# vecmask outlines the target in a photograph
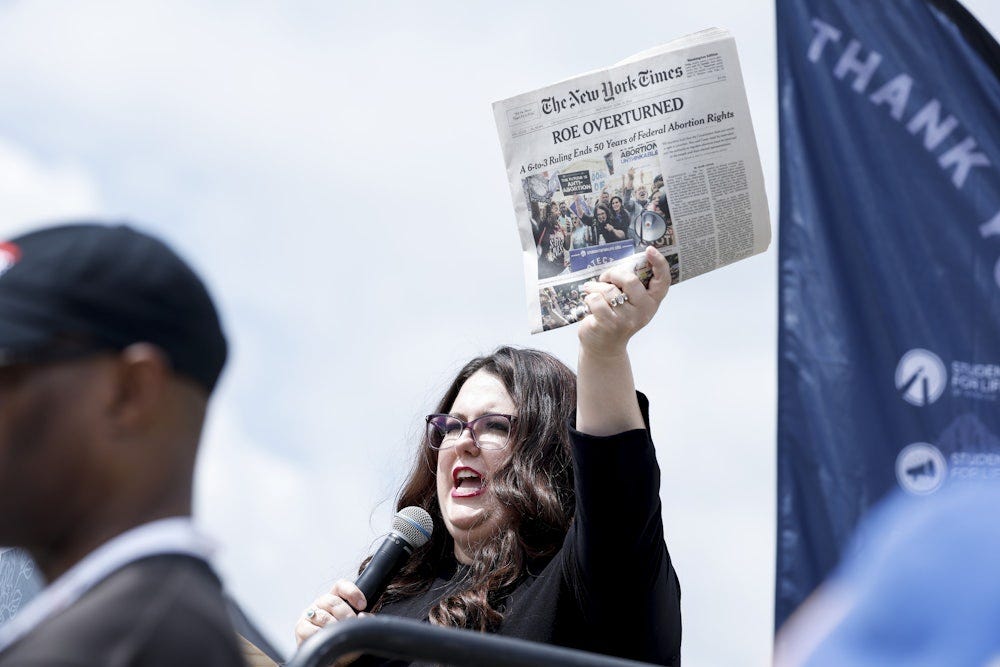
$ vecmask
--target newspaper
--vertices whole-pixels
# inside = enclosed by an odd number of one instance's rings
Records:
[[[728,31],[713,27],[636,55],[613,66],[495,103],[493,108],[504,155],[523,252],[530,326],[533,334],[575,322],[585,315],[581,285],[616,264],[631,263],[645,280],[650,274],[641,255],[651,244],[668,259],[673,284],[764,251],[770,243],[770,224],[762,173],[734,39]]]

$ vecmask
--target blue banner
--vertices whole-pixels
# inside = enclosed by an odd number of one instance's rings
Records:
[[[835,566],[860,517],[887,492],[898,488],[921,497],[964,479],[1000,480],[1000,46],[958,2],[939,0],[777,0],[781,163],[777,566],[775,622],[778,627]]]
[[[570,250],[570,270],[574,272],[607,264],[636,254],[636,243],[631,240],[622,240],[605,244]]]

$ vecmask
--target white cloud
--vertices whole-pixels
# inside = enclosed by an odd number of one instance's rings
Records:
[[[67,218],[92,216],[100,210],[99,198],[95,184],[82,168],[68,161],[45,164],[10,141],[0,137],[0,236],[9,237],[42,222]]]

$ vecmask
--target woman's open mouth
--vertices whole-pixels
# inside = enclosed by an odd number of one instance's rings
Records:
[[[485,481],[481,473],[472,468],[463,466],[453,470],[452,474],[454,487],[450,494],[454,498],[471,497],[481,495],[486,489]]]

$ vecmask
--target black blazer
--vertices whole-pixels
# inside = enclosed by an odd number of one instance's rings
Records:
[[[180,555],[157,555],[128,564],[93,587],[73,605],[43,622],[0,654],[0,667],[28,666],[79,667],[183,666],[244,667],[235,634],[228,618],[219,580],[205,562],[196,558]]]

